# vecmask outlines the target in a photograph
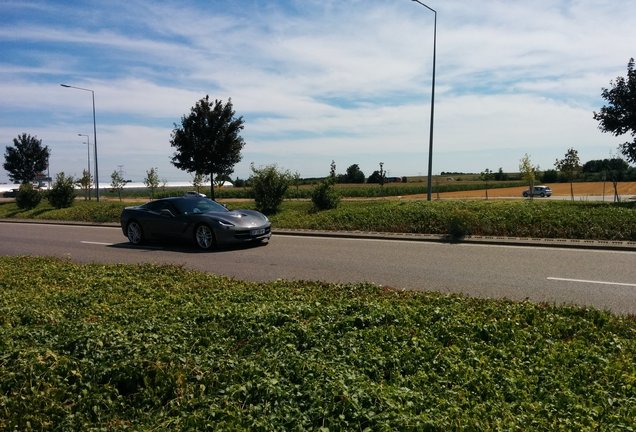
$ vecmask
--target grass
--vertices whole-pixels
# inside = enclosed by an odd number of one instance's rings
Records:
[[[313,213],[311,203],[307,201],[285,201],[279,213],[269,216],[275,228],[286,228],[441,234],[453,234],[458,237],[466,234],[524,237],[565,238],[632,241],[636,240],[636,219],[634,215],[635,202],[613,204],[600,202],[520,200],[516,201],[491,200],[451,201],[435,201],[395,200],[374,200],[342,201],[337,209]],[[89,222],[118,222],[122,207],[134,204],[115,201],[77,201],[72,208],[57,210],[44,203],[31,211],[21,211],[12,203],[0,203],[0,217],[60,220],[71,220]],[[253,208],[253,202],[227,202],[230,208]]]
[[[461,296],[391,290],[367,284],[349,285],[278,281],[265,284],[253,284],[169,266],[83,265],[48,258],[4,257],[0,259],[0,430],[370,430],[377,431],[520,430],[633,431],[636,412],[636,323],[632,317],[622,317],[598,310],[467,298]]]

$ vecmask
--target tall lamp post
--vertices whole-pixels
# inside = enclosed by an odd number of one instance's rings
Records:
[[[82,88],[69,85],[65,84],[59,84],[63,87],[67,88],[71,88],[91,92],[92,96],[93,119],[94,133],[94,160],[95,168],[94,172],[95,174],[95,178],[96,200],[99,202],[100,195],[99,194],[98,164],[97,151],[96,128],[95,106],[95,102],[94,91],[90,89]]]
[[[428,171],[427,184],[427,200],[432,201],[432,164],[433,142],[434,111],[435,89],[436,54],[436,34],[437,12],[427,5],[418,0],[412,0],[434,13],[434,30],[433,53],[432,87],[431,94],[430,124],[429,147]]]
[[[87,138],[87,143],[86,141],[87,147],[87,160],[88,180],[88,198],[90,201],[90,180],[91,176],[90,163],[90,139],[89,135],[78,133],[78,136],[83,136]]]

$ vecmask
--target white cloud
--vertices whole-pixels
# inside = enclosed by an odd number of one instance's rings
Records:
[[[170,177],[186,176],[170,166],[170,130],[197,100],[206,95],[226,101],[231,96],[237,113],[246,119],[244,160],[237,166],[236,175],[249,176],[249,162],[260,164],[277,163],[307,176],[325,175],[333,158],[343,172],[350,163],[357,163],[369,174],[382,159],[399,175],[419,174],[427,154],[433,19],[431,12],[413,2],[390,0],[240,2],[156,2],[135,0],[104,3],[94,2],[84,9],[45,2],[0,4],[0,74],[0,142],[8,144],[17,133],[28,132],[54,144],[55,163],[67,172],[81,171],[82,157],[75,134],[92,130],[91,100],[88,93],[59,87],[60,82],[95,90],[99,153],[104,165],[103,178],[120,163],[137,180],[153,165]],[[582,158],[603,157],[622,140],[598,132],[591,112],[601,107],[600,91],[616,76],[624,74],[629,57],[635,56],[629,35],[636,26],[636,4],[595,0],[520,2],[489,0],[478,3],[428,1],[438,12],[438,42],[434,171],[480,171],[487,167],[516,169],[520,155],[528,151],[543,165],[551,165],[569,146],[578,147]]]

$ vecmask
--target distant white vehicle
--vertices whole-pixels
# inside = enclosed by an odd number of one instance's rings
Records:
[[[206,197],[206,195],[205,194],[194,191],[189,191],[184,193],[184,196],[189,196],[202,197]]]
[[[552,195],[552,191],[550,187],[542,185],[538,186],[534,186],[533,190],[528,189],[522,192],[523,197],[536,196],[545,197],[549,197]]]

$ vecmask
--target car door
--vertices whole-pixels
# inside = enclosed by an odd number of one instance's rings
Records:
[[[173,239],[178,238],[185,228],[186,224],[183,216],[171,202],[166,200],[159,200],[148,204],[147,208],[149,215],[144,228],[153,238],[164,239]]]

